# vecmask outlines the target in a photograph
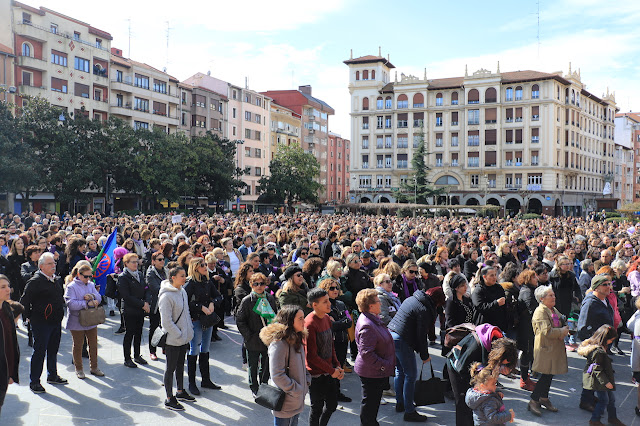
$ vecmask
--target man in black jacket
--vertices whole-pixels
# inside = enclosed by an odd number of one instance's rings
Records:
[[[45,390],[40,383],[40,378],[42,373],[45,355],[47,359],[48,383],[57,384],[68,384],[67,380],[60,377],[57,371],[57,353],[59,348],[61,335],[61,324],[64,314],[64,294],[62,286],[55,279],[56,264],[53,253],[45,253],[39,258],[38,265],[39,270],[27,283],[23,295],[20,301],[25,308],[24,317],[29,320],[32,329],[34,343],[33,347],[34,351],[31,359],[30,388],[34,393],[44,393]]]
[[[329,234],[327,239],[322,243],[320,255],[323,259],[325,264],[333,257],[333,244],[337,239],[337,233],[332,231]]]

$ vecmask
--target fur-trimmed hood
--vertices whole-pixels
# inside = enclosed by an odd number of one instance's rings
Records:
[[[588,341],[584,341],[578,348],[577,351],[578,355],[585,357],[589,356],[590,353],[599,348],[599,346],[595,344],[589,343]]]
[[[274,323],[263,328],[260,332],[260,338],[264,344],[268,347],[272,342],[283,339],[286,328],[286,325],[279,323]],[[306,327],[302,333],[304,339],[306,339],[308,334]],[[291,344],[292,342],[288,342]]]

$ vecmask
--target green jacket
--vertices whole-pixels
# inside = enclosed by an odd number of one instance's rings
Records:
[[[294,291],[290,292],[285,290],[279,292],[278,299],[279,307],[281,308],[286,305],[294,305],[298,306],[302,309],[305,316],[311,313],[312,309],[307,306],[308,302],[305,294],[301,291]]]
[[[578,349],[578,354],[587,358],[586,365],[583,372],[583,388],[589,390],[600,391],[615,390],[615,386],[614,371],[612,367],[612,363],[604,348],[593,344],[583,344]],[[606,389],[606,383],[610,383],[614,385],[613,389]],[[587,371],[591,368],[591,372]]]

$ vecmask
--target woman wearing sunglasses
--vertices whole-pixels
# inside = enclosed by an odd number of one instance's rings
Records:
[[[158,327],[161,319],[158,307],[158,297],[162,281],[167,280],[167,272],[164,261],[165,259],[164,254],[158,250],[151,255],[151,264],[146,273],[146,280],[151,299],[149,318],[149,343],[150,359],[154,361],[158,359],[156,353],[156,347],[151,344],[152,337],[155,331]]]
[[[96,376],[104,376],[104,374],[98,367],[97,344],[97,326],[91,326],[85,327],[80,324],[79,315],[80,311],[87,308],[100,306],[101,296],[97,290],[92,280],[93,274],[91,265],[87,262],[78,262],[72,271],[69,277],[71,280],[67,285],[64,297],[68,310],[68,315],[66,319],[66,329],[71,332],[73,345],[72,348],[73,359],[77,377],[81,380],[85,378],[83,367],[82,348],[86,337],[89,349],[90,373]]]

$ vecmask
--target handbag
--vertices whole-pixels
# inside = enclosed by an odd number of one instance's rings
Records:
[[[106,319],[105,310],[101,305],[96,307],[88,307],[87,309],[83,309],[79,311],[79,322],[81,326],[86,327],[90,327],[105,323]],[[95,296],[92,295],[93,299],[91,300],[95,300]]]
[[[260,384],[257,392],[253,400],[260,406],[276,411],[281,411],[285,400],[286,394],[282,389],[265,383]],[[289,364],[289,357],[287,357],[286,373],[288,376]],[[266,374],[263,371],[263,381]],[[289,356],[290,354],[290,346],[289,348]]]
[[[431,371],[431,378],[427,380],[423,380],[422,376],[424,367],[424,363],[422,366],[419,379],[415,383],[414,401],[417,406],[421,406],[439,404],[445,402],[444,392],[445,394],[445,385],[442,380],[434,375],[433,367],[431,362],[429,362]]]
[[[217,325],[221,320],[219,316],[214,312],[213,312],[209,315],[201,315],[199,319],[202,329],[204,330],[213,326]]]
[[[165,348],[166,344],[167,336],[167,331],[163,330],[161,326],[156,328],[151,339],[151,345],[155,347]],[[183,301],[183,307],[178,319],[173,323],[177,323],[180,319],[184,311],[184,298]]]

